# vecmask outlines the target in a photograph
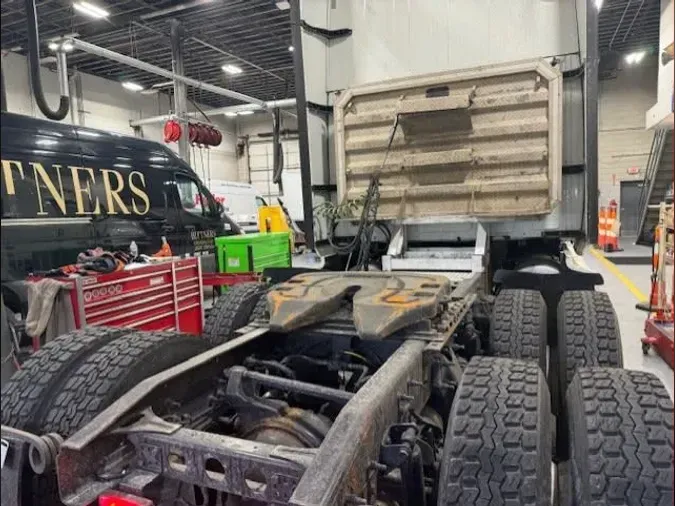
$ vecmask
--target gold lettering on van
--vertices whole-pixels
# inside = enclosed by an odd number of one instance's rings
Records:
[[[17,169],[23,181],[24,175],[22,163],[20,161],[10,160],[3,160],[1,161],[5,182],[7,195],[15,195],[16,193],[12,171],[13,167]]]
[[[38,200],[39,207],[38,216],[45,216],[50,214],[44,210],[40,180],[42,181],[57,205],[61,211],[63,215],[66,215],[66,205],[62,180],[61,173],[61,165],[52,165],[56,172],[59,188],[57,189],[42,165],[36,162],[29,162],[33,169]]]
[[[95,182],[94,173],[93,169],[89,168],[70,166],[75,194],[76,206],[76,215],[99,215],[101,212],[100,207],[100,203],[97,197],[92,197],[91,184]],[[94,207],[93,211],[85,211],[83,196],[86,193],[89,198],[90,202],[94,202]],[[79,177],[78,171],[81,171],[87,173],[89,177],[85,182],[83,187],[82,182]]]
[[[141,200],[145,206],[145,210],[140,211],[135,199],[132,197],[132,207],[135,214],[144,215],[148,213],[150,208],[150,204],[148,195],[141,188],[137,187],[134,183],[134,176],[137,175],[143,188],[145,188],[145,179],[143,174],[137,171],[132,171],[129,176],[129,184],[131,192]]]
[[[111,215],[116,214],[115,202],[123,214],[128,215],[131,213],[121,198],[119,194],[124,188],[124,179],[121,173],[115,170],[101,169],[101,173],[103,174],[103,183],[106,195],[107,205],[107,213]],[[110,176],[112,173],[116,180],[116,187],[114,190],[111,185]]]

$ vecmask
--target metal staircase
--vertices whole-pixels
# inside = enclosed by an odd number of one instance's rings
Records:
[[[673,130],[657,130],[654,135],[647,166],[638,209],[639,214],[637,243],[650,245],[653,241],[653,232],[658,220],[660,202],[673,199]]]

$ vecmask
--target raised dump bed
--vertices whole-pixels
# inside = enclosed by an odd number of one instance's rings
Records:
[[[380,174],[380,198],[377,216],[381,219],[475,216],[490,218],[542,215],[551,212],[560,199],[562,167],[562,74],[543,60],[530,60],[522,62],[405,78],[350,89],[341,95],[335,106],[338,199],[356,199],[365,193],[373,174]],[[395,124],[395,131],[390,147],[389,138]]]

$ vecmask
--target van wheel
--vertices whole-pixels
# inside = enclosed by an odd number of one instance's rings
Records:
[[[91,353],[76,367],[72,368],[67,378],[53,393],[54,398],[44,419],[40,433],[55,432],[66,439],[89,422],[98,414],[129,390],[143,380],[184,361],[209,349],[209,345],[197,337],[170,332],[130,332],[126,329],[127,334]],[[51,471],[34,478],[32,504],[39,506],[52,506],[60,503],[58,499],[58,489],[55,472]]]
[[[567,492],[573,506],[588,506],[598,504],[622,504],[626,506],[650,505],[664,506],[673,504],[673,459],[674,455],[673,420],[673,404],[662,382],[654,375],[647,372],[605,368],[581,368],[577,372],[567,391],[567,412],[569,429],[570,459],[568,467]]]
[[[551,504],[552,420],[549,394],[543,373],[535,362],[489,357],[474,357],[463,373],[450,413],[441,462],[437,505],[442,506],[476,504],[505,505],[509,504],[532,505]]]
[[[0,399],[2,424],[33,433],[39,433],[47,407],[63,383],[76,368],[91,354],[129,331],[128,329],[117,329],[101,327],[91,327],[63,335],[49,342],[27,359],[23,364],[21,370],[15,372],[3,387]]]
[[[492,355],[502,357],[529,360],[536,362],[545,373],[546,371],[547,325],[547,316],[546,305],[540,293],[534,290],[514,289],[502,290],[497,296],[494,305],[490,323],[489,342],[489,350]]]
[[[205,340],[214,346],[222,344],[233,338],[236,330],[248,324],[250,318],[254,308],[267,289],[267,285],[263,283],[242,283],[231,287],[216,300],[206,319],[203,335]]]

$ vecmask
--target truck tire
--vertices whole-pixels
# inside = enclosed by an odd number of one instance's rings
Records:
[[[214,346],[222,344],[228,341],[233,337],[236,330],[248,324],[251,315],[257,302],[267,290],[267,285],[263,283],[242,283],[231,287],[217,299],[206,318],[203,336],[205,340]]]
[[[71,368],[71,372],[58,388],[53,390],[53,396],[41,427],[41,433],[56,432],[66,439],[86,424],[126,392],[143,380],[209,349],[208,343],[197,337],[171,332],[133,332],[126,329],[127,334],[101,347],[81,361],[78,367]],[[34,493],[31,504],[38,506],[52,506],[59,503],[56,476],[53,471],[35,477],[32,489]]]
[[[543,298],[539,292],[534,290],[514,289],[501,290],[495,300],[490,325],[489,344],[490,352],[493,356],[536,361],[545,374],[547,365],[546,351],[547,345],[547,316],[546,305]]]
[[[586,291],[566,291],[561,297],[557,311],[558,337],[556,355],[558,383],[563,397],[567,386],[573,379],[575,371],[578,367],[587,367],[596,366],[621,368],[623,364],[621,341],[618,320],[608,295],[604,292]]]
[[[269,320],[270,316],[269,312],[269,308],[267,298],[267,291],[260,296],[249,318],[249,322],[252,322],[256,320]]]
[[[550,397],[543,373],[535,362],[491,357],[474,357],[465,370],[454,398],[448,422],[439,479],[438,506],[474,504],[489,504],[495,506],[505,504],[538,505],[551,504],[551,474],[553,421],[550,411]]]
[[[63,383],[76,368],[91,354],[129,331],[128,329],[117,329],[101,327],[90,327],[60,336],[49,342],[25,361],[21,370],[17,371],[2,388],[1,401],[2,424],[30,432],[36,433],[40,432],[48,401],[52,399]]]
[[[661,381],[654,375],[646,372],[604,368],[579,368],[567,391],[570,450],[568,493],[574,506],[601,504],[669,506],[673,505],[673,404]]]

